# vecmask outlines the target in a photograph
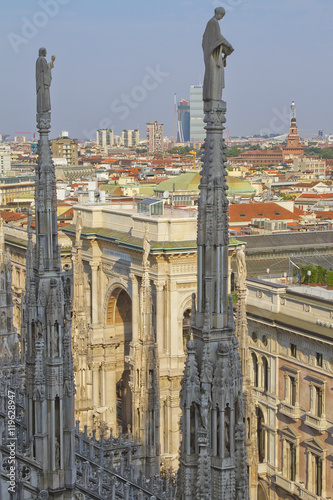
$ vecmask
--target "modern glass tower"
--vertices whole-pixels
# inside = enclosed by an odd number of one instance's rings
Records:
[[[177,142],[190,142],[190,102],[186,99],[181,99],[178,103],[178,127]]]

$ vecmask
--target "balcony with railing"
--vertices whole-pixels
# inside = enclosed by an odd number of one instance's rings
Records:
[[[278,410],[284,415],[294,420],[297,420],[301,415],[301,409],[297,406],[292,405],[285,402],[286,401],[281,401],[279,405],[278,406]]]
[[[322,433],[327,429],[328,425],[326,418],[322,416],[320,417],[314,415],[309,412],[307,412],[304,416],[304,423],[310,427]]]

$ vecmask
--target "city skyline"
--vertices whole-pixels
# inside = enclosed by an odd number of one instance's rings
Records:
[[[100,0],[98,9],[85,0],[44,0],[25,2],[19,0],[2,8],[1,25],[2,38],[0,51],[4,70],[0,86],[1,103],[0,134],[10,134],[12,139],[18,130],[36,132],[33,119],[35,103],[30,98],[33,92],[34,78],[31,62],[37,56],[39,47],[46,46],[49,61],[52,54],[56,55],[52,87],[52,104],[55,111],[52,137],[58,137],[63,129],[69,130],[70,138],[93,139],[98,128],[110,128],[120,135],[122,129],[139,128],[143,138],[146,123],[155,120],[165,124],[165,135],[173,136],[173,93],[177,91],[177,100],[189,97],[190,87],[203,81],[203,62],[200,47],[202,34],[207,18],[212,17],[215,7],[220,4],[225,7],[227,14],[221,25],[222,34],[234,44],[235,52],[228,60],[226,75],[227,88],[222,97],[228,101],[228,127],[231,135],[250,135],[258,133],[287,133],[290,122],[290,102],[295,99],[298,114],[297,119],[301,135],[310,136],[322,129],[327,133],[333,133],[330,118],[333,108],[330,98],[332,73],[327,64],[330,54],[330,23],[333,7],[328,0],[285,0],[268,5],[263,0],[189,1],[178,4],[174,1],[159,6],[148,0],[141,6],[131,1],[126,8]],[[27,76],[23,79],[19,77],[22,73]]]

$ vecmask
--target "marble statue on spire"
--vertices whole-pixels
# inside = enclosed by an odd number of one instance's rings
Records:
[[[150,241],[148,228],[148,224],[145,224],[145,231],[143,239],[143,252],[144,250],[143,259],[143,266],[147,266],[148,262],[149,255],[150,251]]]
[[[51,71],[54,66],[55,55],[51,56],[51,62],[47,64],[46,57],[47,52],[45,48],[39,48],[39,56],[36,62],[36,81],[37,103],[37,114],[49,112],[51,110],[50,93],[50,87],[52,78]]]
[[[231,45],[221,34],[219,22],[225,15],[225,11],[223,7],[217,7],[215,10],[215,15],[207,24],[203,37],[202,44],[204,56],[205,70],[203,90],[203,101],[220,101],[222,98],[222,91],[224,87],[224,68],[226,65],[226,59],[234,50]]]
[[[242,288],[245,286],[245,282],[247,273],[246,266],[245,254],[244,249],[245,249],[245,245],[241,245],[241,247],[237,249],[236,256],[237,272],[237,276],[236,280],[238,288]]]

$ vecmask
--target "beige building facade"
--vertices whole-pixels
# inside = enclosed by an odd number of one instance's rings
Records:
[[[180,440],[179,429],[180,408],[179,403],[180,383],[184,368],[186,343],[190,336],[190,318],[192,303],[192,295],[196,289],[197,272],[196,251],[196,217],[146,216],[133,210],[116,207],[82,205],[75,207],[75,222],[80,211],[82,229],[78,238],[75,223],[65,229],[66,234],[76,241],[73,259],[75,280],[73,332],[74,344],[74,367],[76,375],[76,418],[80,420],[80,425],[99,430],[106,425],[116,428],[130,426],[135,437],[143,438],[145,423],[142,419],[145,388],[150,384],[145,378],[151,371],[143,347],[147,345],[145,332],[150,328],[153,333],[154,361],[159,393],[157,409],[159,416],[157,432],[161,459],[176,467]],[[145,292],[148,286],[151,291],[151,310],[146,314]],[[239,242],[232,240],[229,252],[231,257]]]
[[[0,205],[5,206],[9,203],[15,201],[19,197],[30,192],[34,192],[35,183],[30,181],[25,181],[27,182],[22,182],[0,183]]]
[[[60,137],[51,141],[51,149],[53,158],[63,158],[67,160],[67,165],[78,165],[78,143],[77,139],[71,139],[68,137]]]
[[[291,287],[273,282],[254,279],[248,279],[247,311],[250,358],[250,377],[256,416],[257,499],[301,498],[312,500],[320,498],[329,499],[332,495],[333,411],[332,395],[333,385],[333,315],[332,311],[333,293],[328,291],[315,292],[311,287]]]

